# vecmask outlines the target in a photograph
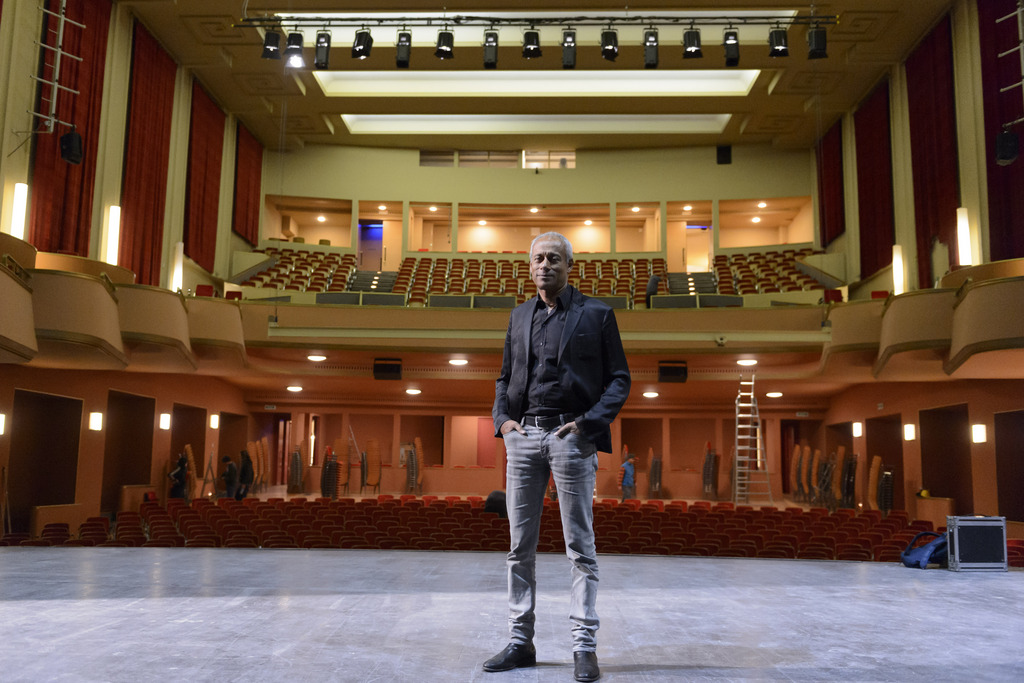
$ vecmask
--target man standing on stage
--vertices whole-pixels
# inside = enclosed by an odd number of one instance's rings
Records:
[[[595,633],[599,626],[596,605],[598,571],[592,520],[598,451],[612,452],[610,425],[628,397],[631,380],[614,313],[605,303],[586,297],[567,283],[573,263],[572,244],[561,234],[551,232],[535,237],[530,250],[530,273],[539,295],[514,309],[510,317],[492,413],[496,431],[504,440],[507,453],[507,501],[511,542],[507,561],[508,573],[510,645],[482,665],[485,671],[500,671],[536,665],[536,652],[533,644],[536,597],[535,565],[544,493],[550,474],[555,480],[567,555],[573,564],[570,613],[576,681],[592,681],[599,678]]]

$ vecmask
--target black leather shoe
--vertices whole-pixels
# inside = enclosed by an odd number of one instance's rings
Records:
[[[594,681],[600,678],[600,670],[598,666],[597,657],[595,652],[578,651],[574,653],[574,676],[576,681],[587,682]]]
[[[483,669],[488,672],[505,671],[522,667],[531,667],[536,665],[536,652],[534,644],[525,644],[510,643],[500,653],[483,663]]]

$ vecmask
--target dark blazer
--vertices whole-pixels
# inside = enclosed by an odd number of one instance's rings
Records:
[[[559,348],[558,363],[559,380],[564,393],[582,397],[588,408],[584,414],[575,416],[576,426],[584,437],[593,441],[599,451],[612,452],[610,425],[627,399],[632,381],[613,310],[604,303],[585,296],[568,285],[571,296]],[[496,382],[495,400],[492,411],[496,436],[500,436],[500,426],[509,419],[521,421],[525,407],[532,320],[537,301],[535,297],[512,310],[506,335],[501,373]]]

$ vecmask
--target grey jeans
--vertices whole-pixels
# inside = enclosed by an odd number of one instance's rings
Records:
[[[599,626],[596,605],[598,570],[593,528],[593,498],[598,460],[594,443],[571,433],[561,437],[533,426],[526,426],[527,435],[512,431],[503,436],[507,453],[507,501],[511,542],[507,560],[508,576],[510,640],[514,643],[530,643],[534,635],[536,596],[536,556],[544,494],[551,474],[555,481],[567,555],[571,562],[571,582],[570,619],[574,651],[594,651],[596,647],[595,633]]]

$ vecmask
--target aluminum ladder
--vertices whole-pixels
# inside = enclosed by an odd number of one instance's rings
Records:
[[[753,498],[766,499],[769,504],[773,504],[770,479],[767,467],[761,424],[755,390],[755,379],[753,373],[748,381],[741,376],[739,389],[735,404],[736,416],[735,444],[733,454],[733,502],[737,504],[749,504]]]

